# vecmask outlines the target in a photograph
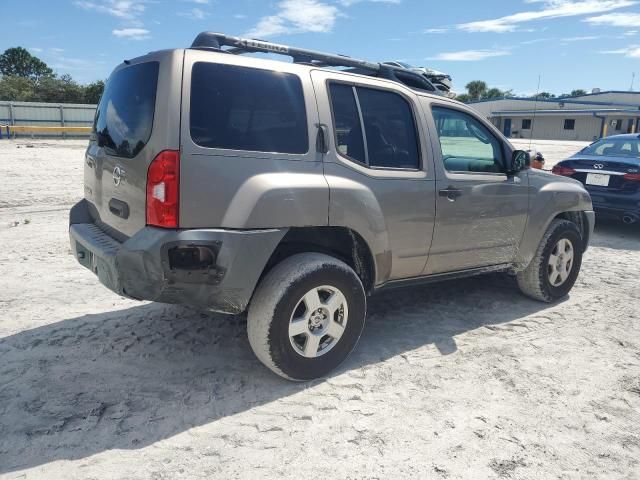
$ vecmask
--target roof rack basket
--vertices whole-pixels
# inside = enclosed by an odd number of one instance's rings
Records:
[[[332,54],[278,44],[261,40],[241,38],[213,32],[201,32],[193,42],[190,48],[199,49],[212,49],[231,54],[264,53],[276,54],[291,57],[294,63],[320,67],[348,67],[350,72],[387,79],[401,83],[411,88],[432,92],[438,92],[432,83],[423,76],[410,70],[375,62],[370,62],[342,55]]]

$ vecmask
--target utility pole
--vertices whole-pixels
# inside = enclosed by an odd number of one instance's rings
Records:
[[[635,72],[632,72],[632,76],[631,83],[630,91],[634,91]]]

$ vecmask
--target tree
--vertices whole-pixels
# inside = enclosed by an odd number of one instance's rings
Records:
[[[35,83],[32,79],[15,76],[2,76],[0,79],[0,101],[33,101],[35,93]]]
[[[500,98],[505,96],[505,92],[499,89],[494,87],[487,90],[483,97],[488,99],[495,98]]]
[[[37,86],[35,96],[35,101],[61,103],[84,103],[84,89],[74,81],[70,75],[65,74],[58,78],[54,77],[44,77],[37,81]]]
[[[532,98],[547,99],[555,98],[556,97],[554,94],[547,92],[541,92],[538,94],[533,96]]]
[[[571,96],[580,96],[587,95],[587,93],[585,90],[581,89],[575,89],[574,91],[573,89],[570,95]]]
[[[84,103],[94,104],[98,103],[103,92],[104,91],[105,83],[102,79],[97,81],[89,84],[84,87]]]
[[[471,100],[478,100],[482,98],[486,93],[488,88],[486,82],[477,80],[476,81],[472,81],[468,83],[465,87],[467,90]]]
[[[466,103],[471,101],[472,100],[470,96],[467,94],[463,94],[465,93],[456,95],[455,99],[461,102]]]
[[[28,52],[25,48],[19,47],[6,49],[0,56],[0,73],[4,76],[13,76],[37,79],[42,77],[53,76],[53,71],[42,61]]]

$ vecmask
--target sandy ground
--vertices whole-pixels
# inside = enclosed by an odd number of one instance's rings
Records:
[[[242,318],[210,317],[182,307],[135,302],[119,298],[104,288],[68,254],[67,210],[81,194],[83,142],[51,142],[0,141],[0,350],[0,478],[92,479],[317,478],[621,479],[640,479],[640,229],[611,223],[599,224],[571,297],[555,305],[540,304],[520,296],[510,281],[499,275],[385,293],[370,300],[368,324],[358,347],[348,361],[329,379],[301,384],[288,383],[272,374],[255,359],[249,347]],[[544,146],[548,159],[581,147],[555,143]]]

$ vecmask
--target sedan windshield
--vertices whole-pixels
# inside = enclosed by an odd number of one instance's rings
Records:
[[[589,155],[600,156],[635,158],[640,158],[640,139],[636,138],[604,138],[585,148],[581,153]]]

